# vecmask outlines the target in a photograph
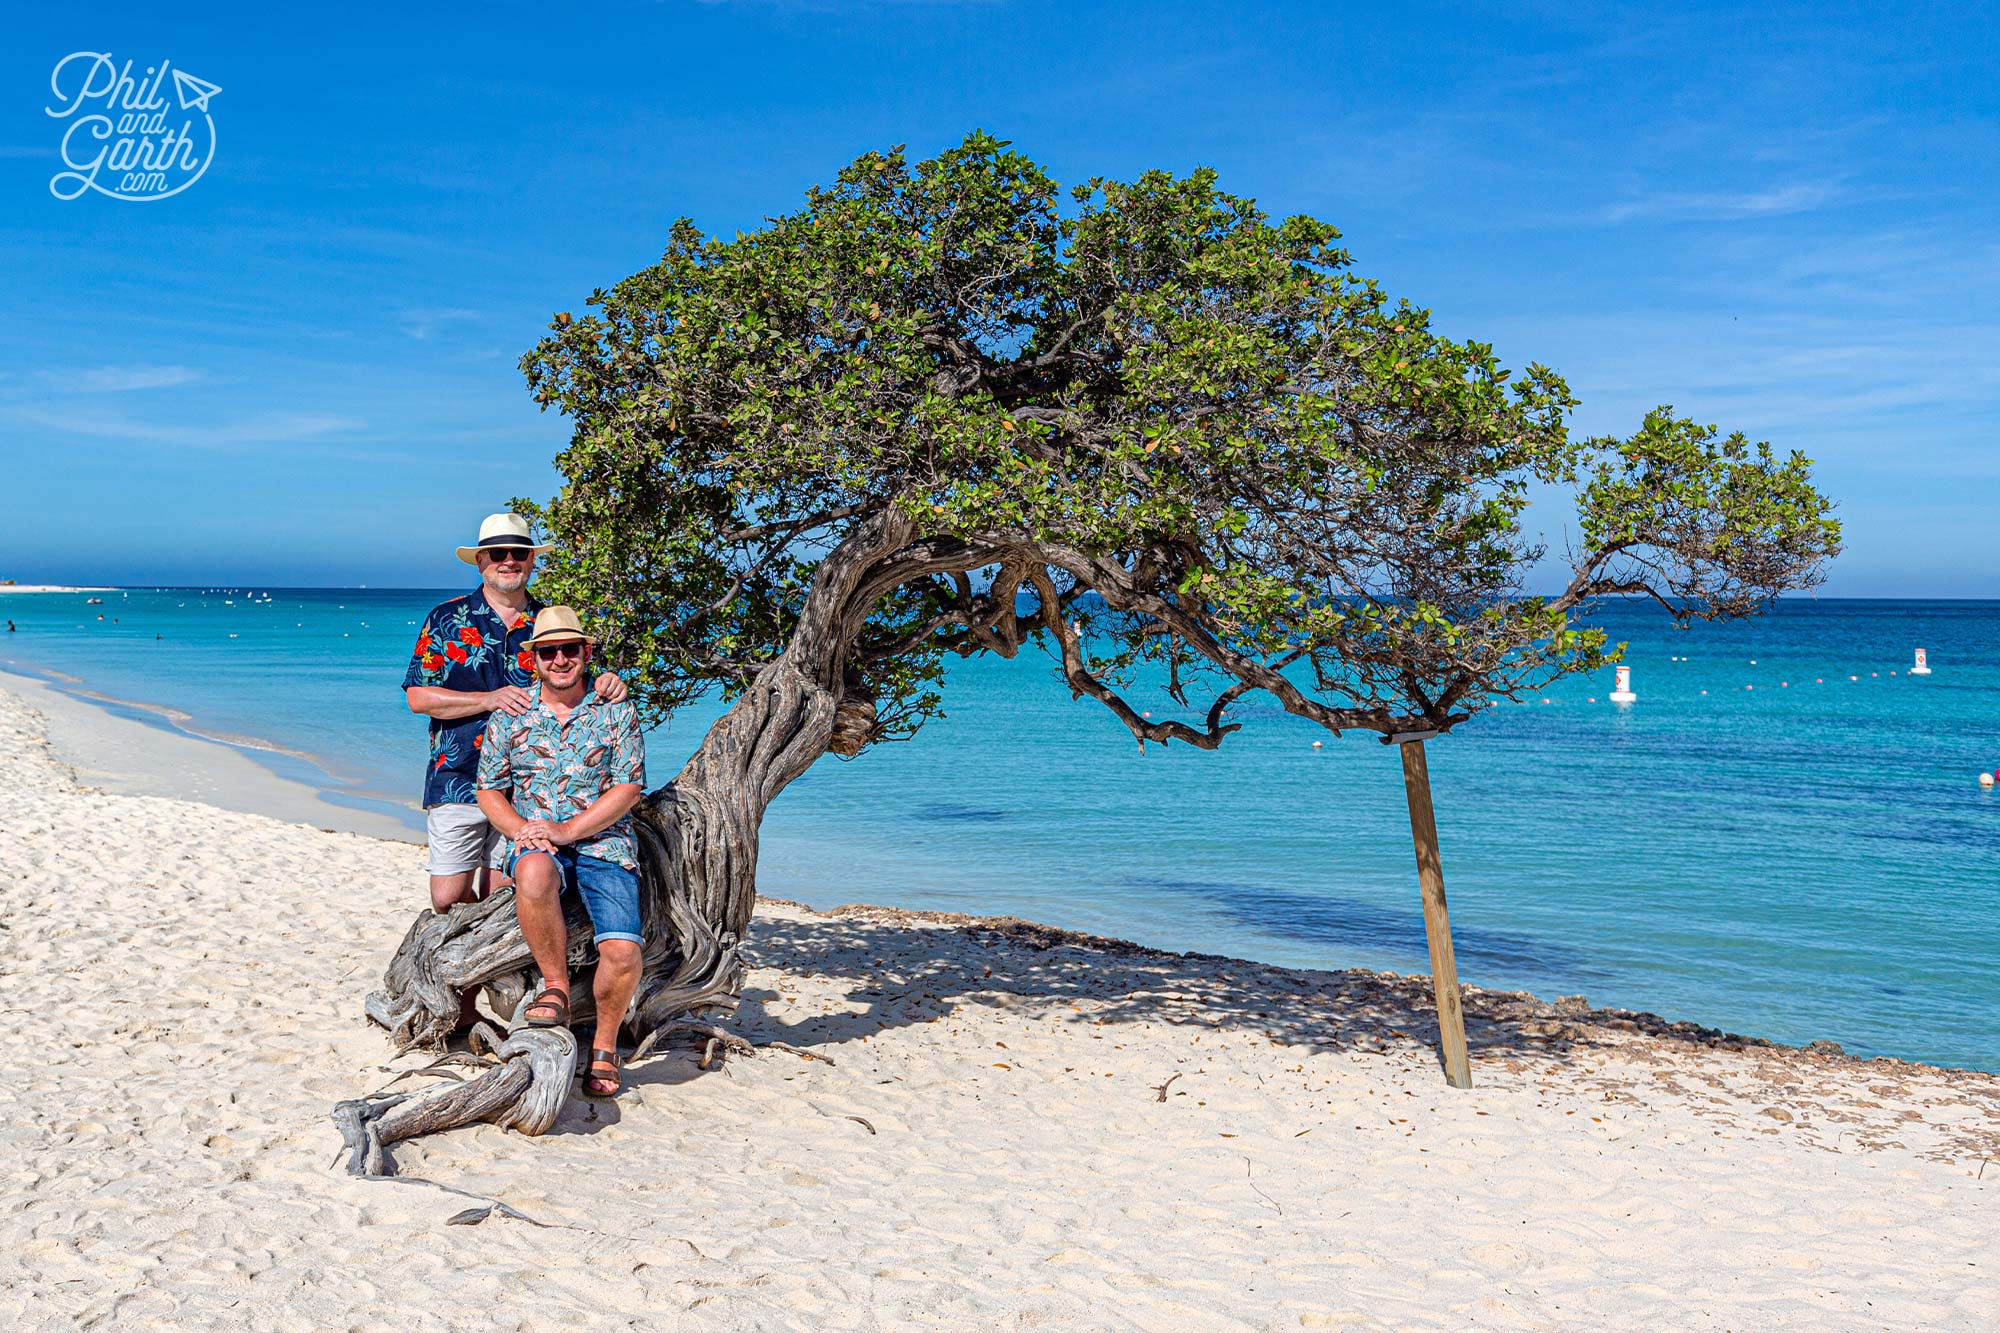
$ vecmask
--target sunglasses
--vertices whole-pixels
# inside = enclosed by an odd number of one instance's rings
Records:
[[[584,650],[584,644],[579,641],[535,646],[534,655],[538,661],[548,662],[564,658],[581,657]]]
[[[484,548],[482,553],[490,557],[493,563],[526,561],[532,554],[531,550],[524,548],[503,547],[505,548]]]

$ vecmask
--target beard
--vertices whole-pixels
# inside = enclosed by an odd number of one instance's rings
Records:
[[[490,590],[511,594],[520,591],[526,586],[532,571],[532,566],[517,574],[507,573],[490,567],[482,572],[482,582]]]

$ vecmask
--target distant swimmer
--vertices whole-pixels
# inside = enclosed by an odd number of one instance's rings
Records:
[[[10,618],[7,623],[7,629],[9,633],[16,632],[16,627],[14,622]]]

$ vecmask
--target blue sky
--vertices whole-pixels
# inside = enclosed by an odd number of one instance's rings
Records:
[[[1360,270],[1435,312],[1440,328],[1561,369],[1582,398],[1578,429],[1626,432],[1657,402],[1812,455],[1848,527],[1831,595],[2000,596],[2000,564],[1991,553],[2000,499],[2000,225],[1993,10],[1951,6],[1715,9],[1235,4],[826,3],[438,5],[422,13],[227,5],[15,11],[0,69],[0,447],[0,575],[31,581],[452,585],[465,576],[450,550],[510,494],[550,494],[565,423],[534,409],[515,364],[551,315],[655,259],[676,215],[724,233],[786,210],[858,152],[900,142],[925,155],[980,126],[1013,140],[1063,180],[1209,165],[1276,215],[1307,211],[1341,226]],[[50,195],[61,126],[47,115],[52,67],[74,50],[174,64],[217,85],[213,165],[182,195],[143,203]]]

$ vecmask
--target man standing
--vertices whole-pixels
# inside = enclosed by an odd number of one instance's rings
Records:
[[[583,679],[593,646],[570,607],[550,606],[541,611],[529,641],[539,680],[519,714],[494,713],[485,733],[477,773],[478,803],[492,825],[511,842],[516,914],[545,987],[522,1013],[528,1026],[565,1026],[569,1018],[568,934],[562,901],[565,892],[579,895],[591,921],[598,957],[594,986],[596,1021],[584,1089],[587,1096],[614,1097],[622,1087],[618,1034],[640,978],[642,937],[636,845],[630,813],[640,798],[645,780],[643,742],[636,713],[629,703],[608,701],[586,689]]]
[[[482,875],[488,890],[504,886],[498,837],[477,805],[474,787],[481,738],[491,713],[518,715],[527,709],[533,667],[526,645],[543,604],[527,590],[537,554],[549,547],[533,543],[528,522],[518,514],[492,514],[481,523],[477,545],[457,547],[458,559],[479,568],[483,585],[468,595],[451,599],[429,612],[402,682],[410,711],[429,717],[430,757],[422,797],[427,816],[431,902],[437,913],[480,896]],[[595,688],[608,701],[624,700],[626,690],[617,677],[607,672],[596,677]]]

